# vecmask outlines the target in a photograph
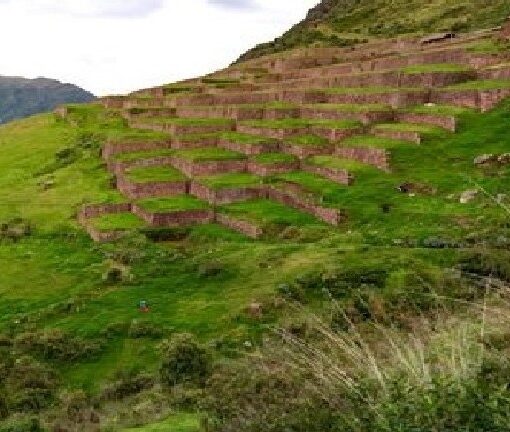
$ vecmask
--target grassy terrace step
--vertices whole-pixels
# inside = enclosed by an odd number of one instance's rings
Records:
[[[327,94],[350,94],[354,95],[361,94],[387,94],[401,92],[401,93],[408,92],[419,92],[424,90],[423,88],[409,87],[393,87],[375,86],[373,87],[335,87],[323,89],[319,89],[319,91],[322,91]]]
[[[193,118],[175,118],[157,117],[155,118],[143,119],[143,122],[149,123],[170,125],[183,126],[201,126],[228,125],[234,123],[230,120],[221,118],[218,119],[212,118],[197,119]]]
[[[160,157],[171,156],[176,152],[171,149],[156,149],[158,150],[143,151],[123,153],[118,154],[113,157],[114,161],[125,162],[130,162],[139,160],[150,159]]]
[[[390,149],[405,146],[409,146],[411,143],[408,141],[381,137],[370,135],[358,135],[346,139],[340,142],[340,146],[345,147],[370,147],[382,149]]]
[[[271,143],[275,143],[275,140],[259,136],[236,132],[225,132],[220,134],[217,136],[221,139],[240,144],[253,145],[253,144],[260,145]]]
[[[166,141],[170,139],[170,135],[166,133],[153,131],[130,129],[126,129],[124,130],[112,130],[108,132],[107,137],[107,142],[118,143],[123,143],[146,142],[153,142]]]
[[[510,80],[478,80],[474,81],[470,81],[446,87],[441,90],[451,90],[455,91],[472,90],[484,91],[489,90],[510,89]]]
[[[325,203],[330,203],[334,201],[331,198],[335,197],[339,190],[347,189],[347,187],[327,179],[318,175],[302,171],[294,171],[292,172],[278,175],[274,177],[274,181],[277,186],[280,181],[293,183],[297,184],[305,190],[309,196],[309,198],[313,198],[316,202]]]
[[[175,156],[184,159],[194,162],[213,161],[241,160],[246,158],[246,156],[240,153],[215,147],[206,147],[202,148],[199,148],[187,150],[180,150],[175,152]]]
[[[145,225],[144,221],[143,221],[132,213],[118,213],[114,214],[109,214],[105,215],[95,218],[89,220],[89,222],[93,228],[103,232],[114,231],[122,231],[135,230],[144,227]]]
[[[169,167],[163,167],[157,166],[155,167],[140,167],[132,168],[126,171],[126,175],[127,179],[133,182],[138,183],[167,182],[174,182],[181,181],[185,180],[185,176],[177,170],[173,168]]]
[[[351,113],[358,113],[381,112],[385,112],[392,111],[393,108],[391,106],[382,104],[332,104],[324,103],[322,104],[311,104],[303,105],[303,108],[319,109],[326,110]]]
[[[322,146],[326,147],[330,144],[328,139],[315,135],[311,134],[309,135],[303,135],[295,136],[288,138],[284,141],[285,143],[302,147],[307,147],[311,146],[316,147]]]
[[[435,134],[433,135],[444,133],[444,130],[438,127],[427,125],[422,124],[406,123],[388,123],[384,124],[379,124],[374,126],[374,130],[388,131],[401,132],[415,132],[421,134]]]
[[[150,212],[155,213],[167,213],[179,211],[198,210],[206,209],[209,207],[208,203],[192,196],[188,195],[177,195],[179,196],[156,198],[150,198],[137,201],[137,205]]]
[[[253,157],[251,160],[261,165],[266,165],[283,164],[296,162],[298,159],[294,156],[284,153],[263,153]]]
[[[224,189],[242,187],[253,187],[258,186],[264,182],[260,177],[251,174],[245,173],[230,173],[228,174],[223,174],[212,176],[199,178],[199,182],[202,184],[212,189],[217,189],[215,190]]]
[[[367,165],[351,160],[341,158],[333,156],[325,155],[320,155],[311,157],[306,160],[307,163],[313,165],[320,167],[327,168],[335,170],[344,170],[352,172],[363,170],[369,168]]]
[[[433,115],[442,116],[458,116],[474,111],[468,108],[448,105],[426,104],[428,105],[420,105],[399,110],[399,112],[417,114]]]
[[[301,212],[292,208],[270,200],[260,199],[231,204],[220,208],[220,212],[233,216],[239,219],[254,223],[261,227],[276,226],[301,226],[313,224],[317,225],[319,222],[312,216],[306,213]]]
[[[449,64],[446,63],[442,64],[428,64],[414,65],[410,66],[400,69],[401,72],[408,74],[434,73],[446,73],[453,72],[451,73],[460,72],[468,72],[473,70],[473,69],[464,65],[454,64]]]
[[[335,129],[351,129],[359,127],[362,123],[352,120],[324,120],[302,119],[285,119],[281,120],[257,120],[240,122],[240,124],[258,128],[279,129],[305,128],[312,127],[321,127]]]

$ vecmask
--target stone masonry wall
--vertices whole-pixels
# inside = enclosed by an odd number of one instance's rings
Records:
[[[278,149],[278,142],[269,142],[266,144],[243,144],[234,142],[224,139],[220,139],[218,142],[218,146],[222,148],[244,154],[249,156],[258,155],[265,152],[276,152]]]
[[[251,173],[263,177],[291,172],[300,168],[300,165],[298,161],[285,163],[266,164],[262,164],[251,161],[247,165],[247,170]]]
[[[370,147],[337,147],[335,151],[335,155],[342,158],[358,161],[358,162],[374,166],[382,170],[389,171],[390,167],[390,153],[385,149]]]
[[[398,140],[403,140],[412,142],[416,144],[421,144],[421,136],[418,132],[410,131],[387,130],[378,128],[375,128],[373,131],[374,135],[380,137]]]
[[[431,125],[436,126],[443,128],[452,132],[456,132],[457,122],[455,116],[447,116],[428,114],[401,113],[397,113],[395,116],[398,121],[410,123]]]
[[[251,238],[257,239],[257,238],[261,237],[263,233],[262,229],[251,223],[246,221],[235,218],[232,216],[220,213],[216,213],[216,222],[227,227],[228,228],[241,233]]]
[[[301,117],[310,119],[343,120],[354,120],[362,122],[364,124],[370,124],[376,122],[388,122],[394,120],[394,115],[392,111],[357,112],[350,112],[338,110],[316,107],[303,107],[301,110]]]
[[[154,227],[183,227],[196,224],[202,224],[214,222],[214,211],[211,209],[189,210],[169,212],[153,213],[134,203],[132,210],[133,213],[145,221],[150,225]]]
[[[224,205],[236,202],[249,200],[252,199],[265,198],[267,195],[267,189],[265,186],[255,187],[245,187],[222,189],[216,190],[208,187],[196,181],[191,181],[190,194],[196,196],[196,197],[205,201],[212,205]]]
[[[167,166],[173,166],[173,162],[172,157],[168,156],[158,156],[144,159],[140,159],[131,161],[122,161],[108,160],[107,165],[109,171],[119,176],[125,171],[130,168],[137,167]]]
[[[223,173],[237,173],[246,172],[247,166],[246,160],[209,161],[195,162],[181,158],[173,157],[172,160],[172,165],[189,177],[196,177],[212,175]]]
[[[335,169],[324,167],[322,167],[306,163],[303,163],[301,167],[303,171],[318,175],[326,178],[336,183],[344,185],[350,185],[354,183],[354,177],[347,170],[343,169]]]
[[[308,145],[302,146],[289,143],[282,143],[280,147],[282,151],[288,154],[295,156],[300,159],[305,159],[312,156],[321,155],[327,155],[333,153],[333,147],[329,146],[316,146]]]

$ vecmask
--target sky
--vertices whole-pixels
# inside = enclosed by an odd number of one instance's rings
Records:
[[[258,43],[274,39],[303,18],[319,0],[0,0],[0,38],[1,42],[0,75],[33,78],[42,76],[76,84],[98,95],[118,94],[206,74],[227,66],[241,54]]]

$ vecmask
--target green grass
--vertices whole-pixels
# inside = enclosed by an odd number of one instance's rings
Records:
[[[117,231],[134,230],[142,227],[146,224],[139,218],[131,213],[120,213],[116,214],[110,214],[95,218],[90,221],[93,226],[101,231]]]
[[[221,207],[220,211],[236,217],[242,220],[253,222],[260,226],[265,227],[272,225],[289,226],[289,225],[298,227],[308,225],[315,225],[320,224],[312,216],[275,202],[268,200],[253,200],[245,202],[236,203]]]
[[[151,198],[138,201],[137,204],[141,207],[150,212],[157,213],[165,213],[175,211],[196,210],[200,210],[208,208],[208,204],[205,202],[189,195],[176,196],[159,198]]]
[[[440,134],[444,131],[441,128],[433,126],[421,124],[405,123],[388,123],[384,124],[378,124],[373,128],[380,130],[392,131],[407,132],[417,132],[423,134]]]
[[[258,155],[257,155],[252,158],[253,161],[259,164],[266,165],[270,165],[282,163],[291,163],[297,160],[294,156],[288,154],[282,153],[263,153]]]
[[[401,71],[407,74],[434,73],[463,72],[473,70],[465,65],[456,64],[440,63],[442,64],[428,64],[414,65],[403,68]]]
[[[321,109],[334,111],[345,112],[361,113],[378,112],[382,112],[391,111],[392,107],[388,105],[380,104],[329,104],[325,103],[323,104],[317,104],[305,105],[304,108]]]
[[[198,432],[200,428],[198,416],[194,414],[176,414],[161,422],[150,425],[134,428],[125,429],[121,432]]]
[[[469,51],[473,53],[482,54],[499,54],[504,52],[508,50],[508,44],[503,42],[498,41],[491,38],[492,39],[483,39],[478,41],[474,41],[469,43],[464,46]]]
[[[369,168],[368,166],[358,162],[354,161],[333,156],[325,155],[318,155],[307,159],[307,162],[313,165],[328,168],[339,170],[346,170],[350,172]]]
[[[402,112],[420,114],[427,114],[445,116],[459,116],[467,113],[473,110],[468,108],[446,105],[437,105],[434,104],[430,105],[420,105],[408,108],[403,109]]]
[[[308,128],[310,124],[309,120],[299,119],[294,119],[290,119],[274,120],[250,120],[241,122],[242,125],[245,125],[258,128],[283,129],[300,128]]]
[[[295,136],[287,138],[285,142],[293,145],[302,146],[315,146],[313,147],[322,146],[329,146],[329,140],[320,136],[314,135],[298,135],[300,136]]]
[[[154,167],[135,167],[126,171],[126,177],[131,181],[137,183],[167,182],[175,182],[182,181],[186,178],[184,175],[174,168],[162,166],[156,166]]]
[[[204,126],[227,125],[232,124],[231,120],[220,118],[182,118],[160,117],[151,118],[145,119],[143,120],[149,123],[160,124],[174,125],[179,126]]]
[[[226,132],[220,134],[220,138],[231,142],[248,145],[261,145],[274,143],[276,141],[271,139],[253,135],[236,132]]]
[[[211,188],[216,189],[224,189],[240,187],[245,187],[256,186],[261,184],[261,179],[254,175],[246,173],[230,173],[228,174],[223,174],[201,178],[198,180],[202,183]]]
[[[369,135],[355,135],[357,136],[350,137],[340,142],[340,146],[353,147],[371,147],[387,149],[391,149],[396,147],[407,146],[410,144],[406,141],[380,137]]]
[[[329,94],[354,94],[352,95],[361,94],[384,94],[395,93],[416,92],[424,90],[420,88],[391,87],[377,86],[373,86],[371,87],[340,87],[324,89],[325,92]]]
[[[200,148],[185,150],[179,150],[175,152],[175,156],[181,158],[194,162],[211,161],[218,161],[241,160],[245,158],[246,156],[240,153],[220,148],[214,147],[204,147]]]
[[[487,90],[510,89],[510,80],[478,80],[476,81],[470,81],[446,87],[443,89],[450,90],[455,90],[459,91],[466,90],[477,90],[482,91]]]
[[[171,156],[176,152],[174,150],[167,148],[152,150],[146,151],[142,151],[122,153],[118,154],[113,157],[114,160],[122,162],[128,162],[146,159]]]

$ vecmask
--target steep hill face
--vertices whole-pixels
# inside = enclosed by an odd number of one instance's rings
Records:
[[[310,10],[306,18],[280,37],[272,41],[258,45],[240,57],[240,61],[250,59],[300,46],[350,46],[359,42],[379,37],[392,37],[397,35],[418,33],[423,34],[439,31],[467,31],[498,26],[510,13],[510,3],[505,0],[433,0],[425,2],[421,0],[322,0],[318,5]]]
[[[14,119],[26,117],[35,114],[52,110],[57,106],[63,103],[82,103],[92,101],[96,96],[74,85],[62,83],[56,80],[42,78],[32,79],[27,79],[19,77],[10,77],[0,76],[0,124],[5,123]]]

